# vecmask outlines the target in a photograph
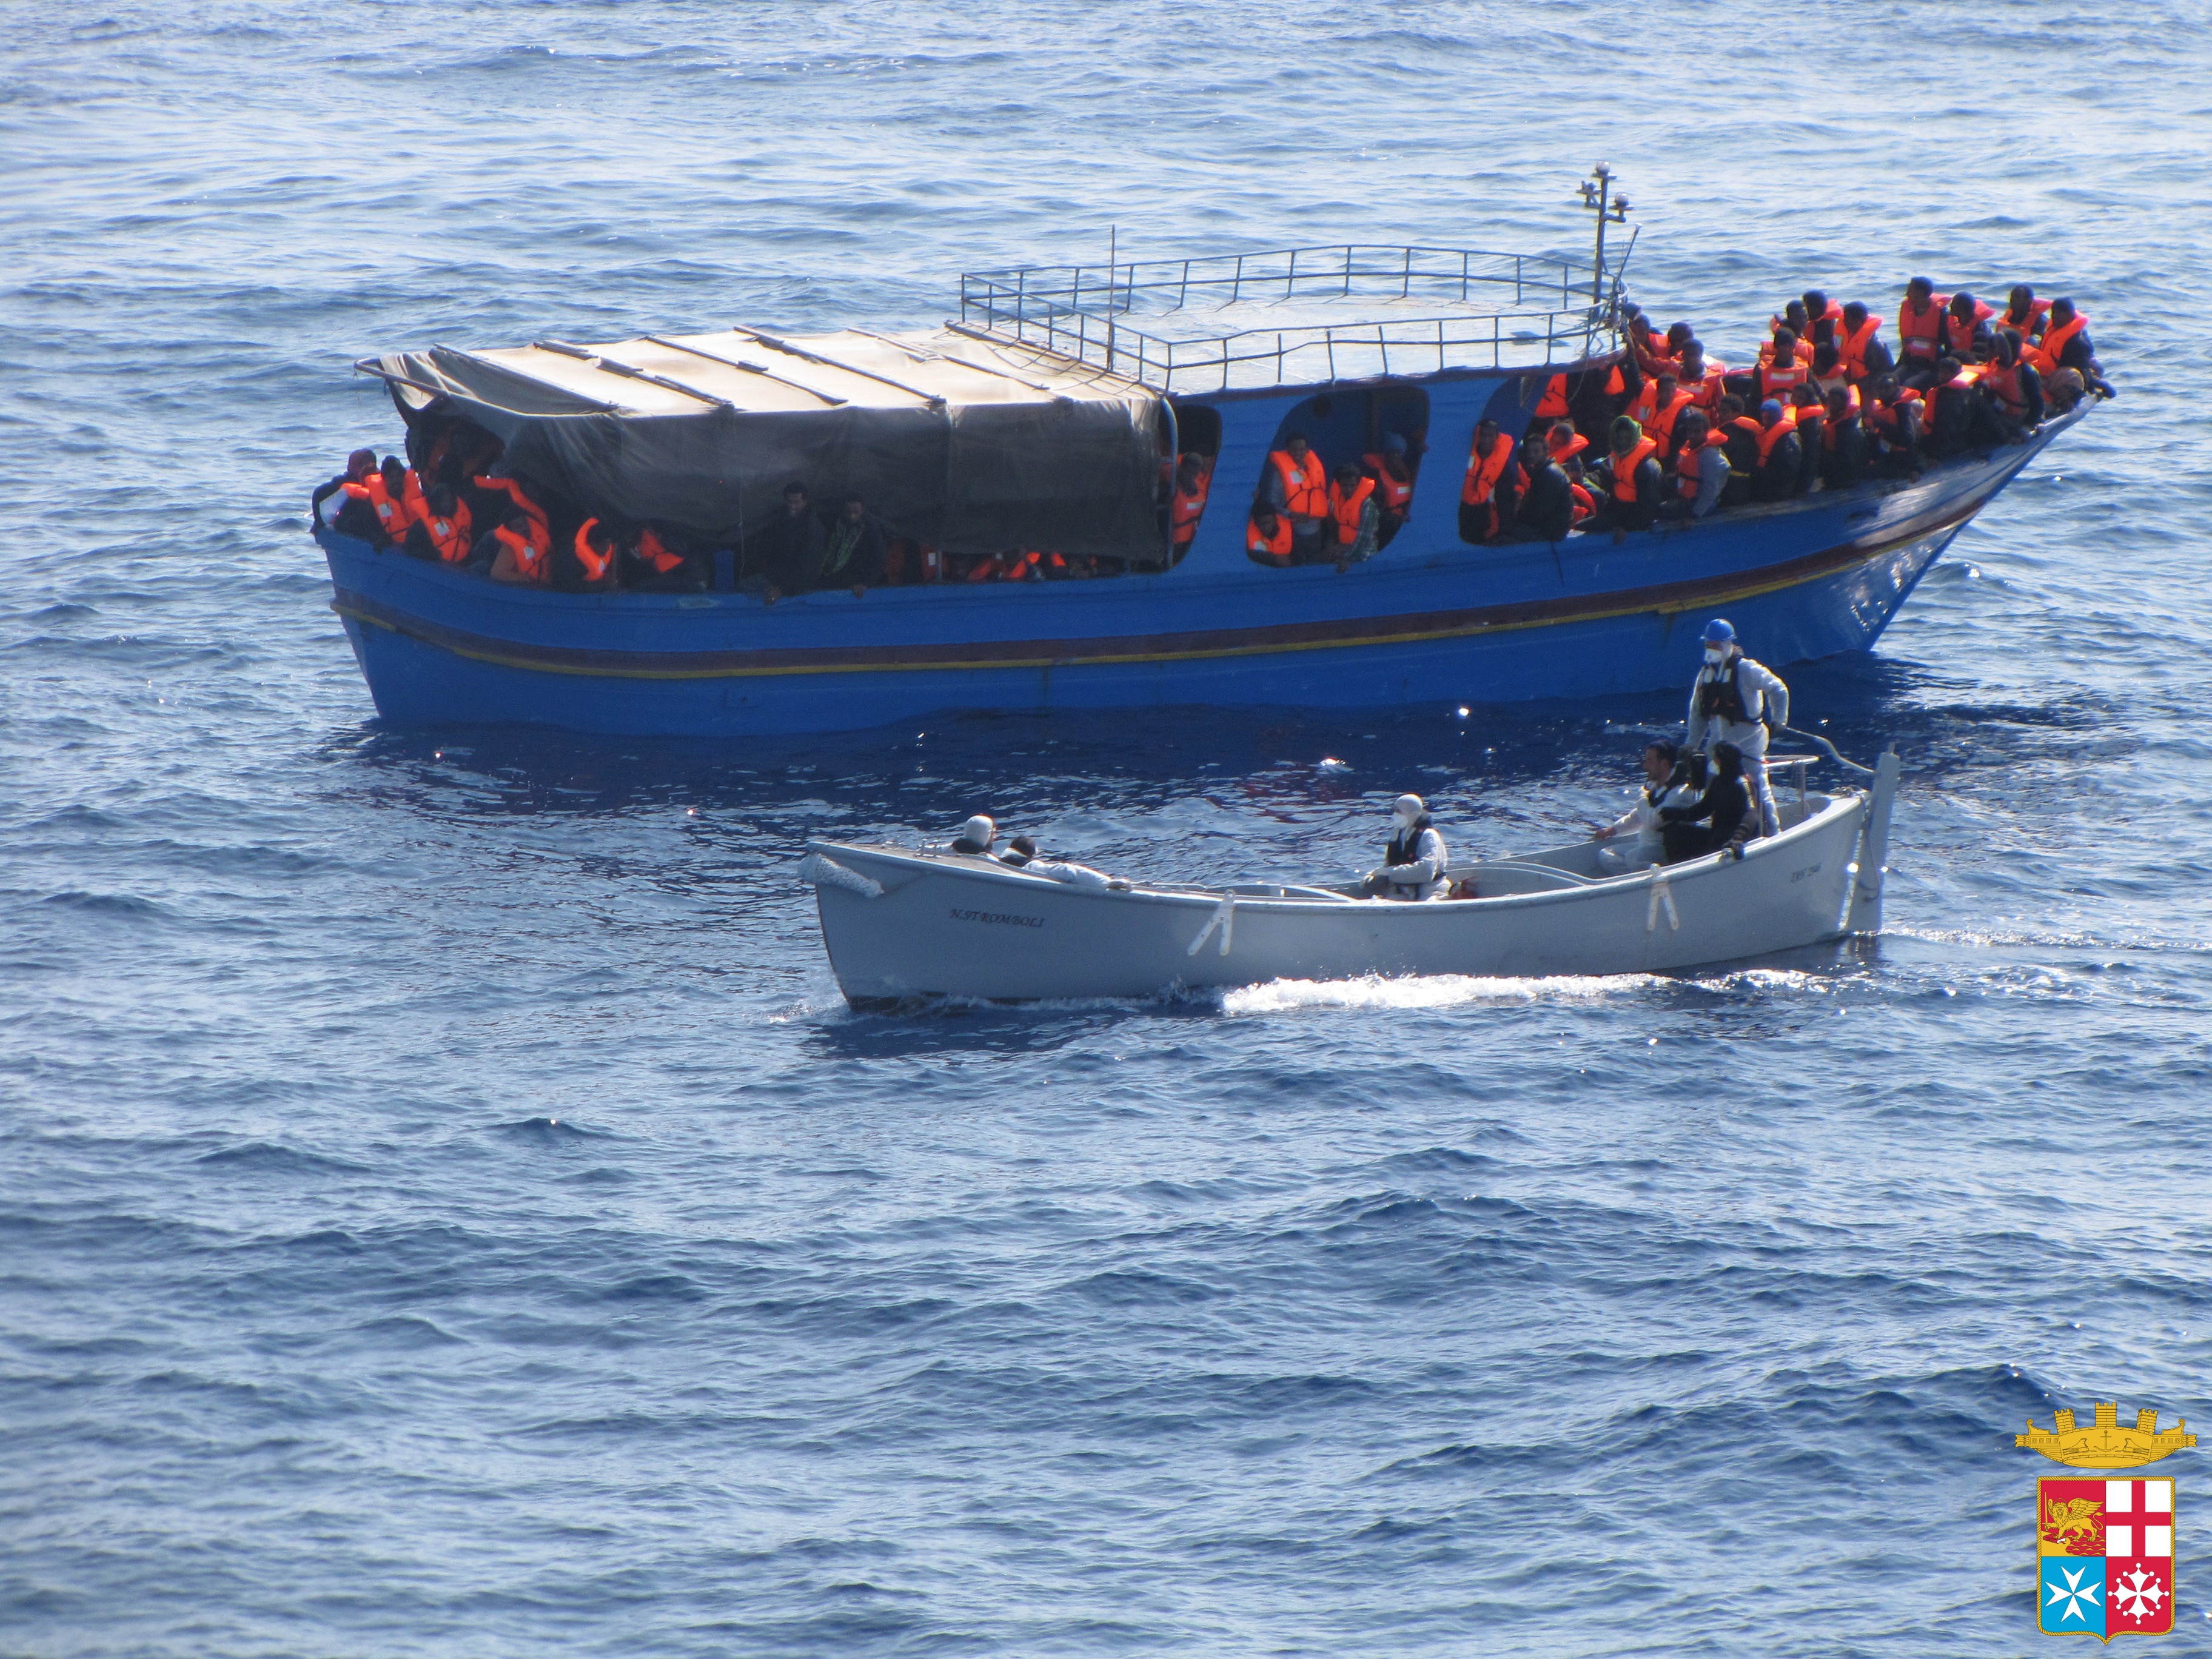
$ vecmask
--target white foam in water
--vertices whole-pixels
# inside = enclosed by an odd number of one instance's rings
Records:
[[[1613,975],[1486,976],[1451,975],[1384,978],[1376,976],[1336,981],[1279,980],[1224,993],[1223,1012],[1234,1015],[1271,1013],[1304,1008],[1422,1009],[1483,1004],[1528,1004],[1552,1000],[1584,1001],[1638,991],[1663,982],[1651,975]]]

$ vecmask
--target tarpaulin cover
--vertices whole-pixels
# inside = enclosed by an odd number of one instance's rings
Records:
[[[580,347],[560,343],[476,354],[441,346],[374,360],[411,416],[441,395],[506,442],[507,464],[593,512],[631,521],[664,521],[715,542],[738,544],[779,513],[783,486],[799,481],[817,504],[857,492],[892,532],[957,552],[992,552],[1015,548],[1145,559],[1159,555],[1160,398],[1142,386],[1076,362],[947,332],[894,337],[860,331],[789,339],[737,331]]]

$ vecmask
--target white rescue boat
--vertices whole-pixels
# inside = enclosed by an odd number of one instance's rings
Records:
[[[1453,890],[1472,896],[1414,902],[1358,897],[1358,888],[1258,884],[1213,888],[1119,878],[1065,863],[1024,867],[928,847],[811,843],[798,873],[815,888],[826,947],[841,989],[857,1009],[882,1009],[945,998],[998,1001],[1140,997],[1177,989],[1224,988],[1275,981],[1408,975],[1590,975],[1674,970],[1767,955],[1851,934],[1879,932],[1889,818],[1900,769],[1893,750],[1870,769],[1854,766],[1821,744],[1865,785],[1826,793],[1806,788],[1804,759],[1772,757],[1780,833],[1749,842],[1740,859],[1723,853],[1614,875],[1589,841],[1454,866]]]

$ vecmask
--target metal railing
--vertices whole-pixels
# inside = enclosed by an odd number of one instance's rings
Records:
[[[1186,259],[963,273],[959,325],[982,336],[1044,349],[1165,391],[1216,390],[1466,368],[1527,368],[1589,355],[1615,315],[1620,280],[1615,267],[1595,277],[1589,265],[1555,258],[1447,248],[1350,246]],[[1403,314],[1212,329],[1203,325],[1205,312],[1311,304],[1334,310],[1362,300]]]

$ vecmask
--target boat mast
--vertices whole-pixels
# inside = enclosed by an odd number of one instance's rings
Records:
[[[1580,186],[1584,207],[1596,214],[1595,240],[1591,301],[1593,307],[1605,304],[1605,239],[1607,222],[1624,223],[1631,205],[1625,195],[1613,191],[1616,177],[1605,162],[1600,161]]]

